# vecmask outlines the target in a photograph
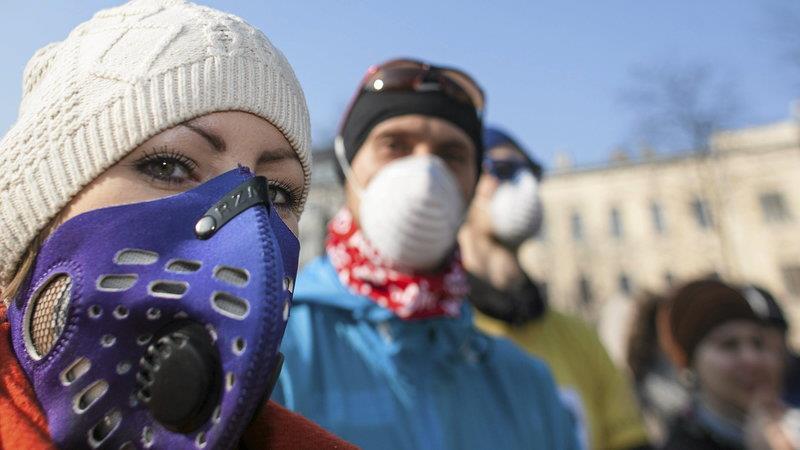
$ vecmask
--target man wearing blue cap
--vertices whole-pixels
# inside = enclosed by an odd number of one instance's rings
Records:
[[[459,234],[464,266],[467,271],[471,289],[470,301],[477,310],[476,321],[478,327],[491,334],[505,336],[549,364],[559,386],[562,400],[572,412],[578,426],[583,448],[616,450],[648,448],[648,440],[633,395],[624,379],[614,366],[594,331],[577,319],[551,309],[534,282],[523,271],[517,258],[519,246],[538,232],[542,221],[542,206],[538,191],[543,169],[508,134],[498,129],[484,129],[485,154],[482,166],[483,170],[466,221]]]

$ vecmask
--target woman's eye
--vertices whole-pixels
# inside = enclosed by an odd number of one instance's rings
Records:
[[[269,189],[270,195],[270,199],[273,205],[278,206],[285,206],[288,201],[288,194],[282,188],[275,186],[271,186],[270,191]]]
[[[174,153],[166,154],[147,154],[134,164],[137,170],[153,179],[173,184],[179,184],[187,181],[192,177],[195,167],[194,162],[182,155]]]
[[[289,185],[284,185],[277,182],[270,182],[269,191],[270,201],[277,209],[290,210],[297,212],[299,215],[298,206],[299,206],[298,201],[302,193],[302,187],[293,187]]]
[[[188,176],[188,170],[175,161],[165,160],[161,160],[151,163],[148,167],[149,171],[155,176],[159,178],[166,179],[184,178]]]

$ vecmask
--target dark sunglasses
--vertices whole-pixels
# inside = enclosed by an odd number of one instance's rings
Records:
[[[496,159],[486,158],[483,162],[482,167],[484,172],[488,173],[494,177],[501,181],[506,181],[511,179],[521,170],[531,170],[532,168],[528,162],[514,159]]]
[[[485,102],[483,91],[473,79],[462,71],[451,68],[434,66],[420,61],[408,59],[396,59],[369,68],[361,84],[360,92],[411,91],[421,92],[430,91],[439,91],[451,98],[475,108],[480,116],[483,110]]]

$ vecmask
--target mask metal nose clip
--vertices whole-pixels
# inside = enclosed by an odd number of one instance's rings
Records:
[[[219,229],[236,216],[247,209],[257,204],[264,204],[268,209],[270,205],[270,188],[267,179],[262,176],[256,176],[245,181],[235,189],[227,193],[202,216],[196,223],[194,228],[196,236],[202,240],[210,239]]]

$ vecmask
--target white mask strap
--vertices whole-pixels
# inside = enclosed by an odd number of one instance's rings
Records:
[[[352,183],[355,193],[361,198],[364,188],[364,187],[357,178],[354,173],[349,162],[347,160],[345,148],[342,136],[338,134],[334,141],[334,152],[338,162],[344,174],[346,179]]]

